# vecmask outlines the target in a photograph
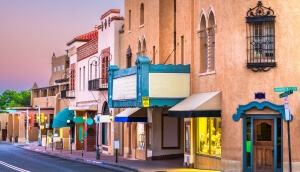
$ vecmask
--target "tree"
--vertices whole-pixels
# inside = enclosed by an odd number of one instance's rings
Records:
[[[1,96],[0,94],[0,109],[1,109],[5,110],[6,108],[13,107],[25,107],[30,106],[31,92],[29,91],[22,91],[18,93],[18,92],[11,90],[5,90]]]

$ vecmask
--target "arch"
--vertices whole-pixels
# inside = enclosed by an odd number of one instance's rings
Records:
[[[237,113],[232,115],[232,119],[237,122],[239,119],[244,117],[245,115],[245,111],[250,110],[252,108],[257,108],[258,110],[262,110],[267,107],[275,111],[278,111],[283,119],[285,120],[285,114],[284,105],[277,105],[267,101],[261,102],[260,102],[253,101],[248,104],[244,105],[239,105],[239,107],[237,109]],[[291,115],[291,122],[293,119],[293,115]]]
[[[142,43],[142,52],[145,53],[146,53],[147,49],[146,44],[146,40],[145,36],[143,36]]]
[[[209,8],[208,17],[208,23],[207,24],[208,28],[214,27],[216,25],[215,14],[214,9],[211,5]]]
[[[110,113],[107,101],[104,101],[102,105],[102,112],[101,110],[102,115],[110,115]]]
[[[138,39],[138,43],[137,41],[138,46],[137,44],[138,50],[137,48],[137,53],[141,53],[141,41],[139,37]]]
[[[206,16],[204,8],[203,10],[202,8],[199,16],[199,22],[197,30],[200,31],[200,30],[204,30],[206,27]]]

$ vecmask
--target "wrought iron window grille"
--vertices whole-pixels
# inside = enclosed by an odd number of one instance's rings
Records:
[[[275,55],[275,19],[274,12],[269,6],[269,8],[262,6],[262,2],[258,0],[257,6],[248,10],[246,19],[247,27],[247,68],[249,68],[256,72],[261,71],[265,72],[276,66]]]

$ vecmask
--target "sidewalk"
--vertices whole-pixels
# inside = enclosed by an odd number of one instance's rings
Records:
[[[117,163],[116,162],[116,155],[100,154],[100,160],[96,160],[96,152],[83,152],[83,154],[81,150],[72,150],[72,155],[70,150],[56,150],[51,147],[46,147],[46,151],[44,146],[38,146],[37,142],[32,142],[27,145],[24,143],[14,143],[14,145],[21,147],[24,149],[46,154],[63,158],[86,163],[90,163],[96,165],[104,166],[113,170],[116,169],[123,171],[149,172],[174,172],[172,171],[181,172],[190,172],[194,171],[201,172],[210,172],[213,170],[203,170],[187,168],[183,167],[183,159],[173,159],[165,160],[149,161],[133,159],[129,158],[125,158],[122,156],[118,156]]]

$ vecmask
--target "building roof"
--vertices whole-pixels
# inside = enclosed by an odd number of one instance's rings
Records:
[[[75,38],[68,42],[67,43],[66,45],[68,46],[75,42],[76,41],[86,41],[86,42],[91,40],[97,37],[98,37],[98,30],[94,30],[92,31],[91,31],[82,35],[75,37]]]

